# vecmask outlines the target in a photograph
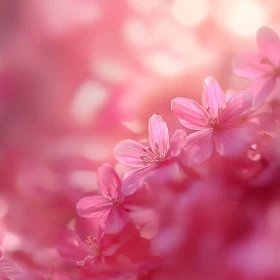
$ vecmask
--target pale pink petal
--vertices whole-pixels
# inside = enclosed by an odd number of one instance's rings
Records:
[[[108,164],[104,164],[104,165],[98,168],[97,173],[98,180],[100,189],[102,194],[107,197],[110,197],[115,199],[119,199],[120,193],[121,182],[119,177],[118,175],[112,166]]]
[[[209,158],[212,153],[214,141],[213,132],[213,130],[204,130],[202,131],[194,132],[187,137],[187,143],[182,153],[183,156],[182,159],[187,166],[191,166],[198,165],[205,161],[205,160]]]
[[[226,105],[226,107],[220,119],[221,126],[222,125],[227,125],[236,124],[241,119],[242,115],[248,111],[252,106],[252,103],[253,97],[252,93],[244,92],[237,92],[229,99]]]
[[[74,260],[76,262],[79,260],[83,260],[87,255],[88,254],[87,249],[85,244],[80,238],[77,234],[77,233],[69,229],[65,230],[63,238],[57,247],[57,249],[59,253],[63,258],[70,259]]]
[[[123,181],[122,188],[122,192],[124,196],[127,196],[132,194],[136,191],[144,184],[147,177],[148,176],[157,168],[157,165],[155,164],[143,168],[127,172]]]
[[[126,216],[124,211],[120,208],[114,207],[107,213],[102,217],[101,222],[101,227],[106,233],[115,234],[121,232],[127,222],[127,216]]]
[[[208,77],[204,80],[204,84],[202,96],[202,103],[205,109],[208,109],[210,114],[214,118],[218,117],[219,111],[219,109],[224,107],[225,99],[224,93],[223,92],[220,86],[216,80],[212,77]]]
[[[182,236],[183,231],[177,226],[171,226],[164,228],[159,232],[158,233],[152,241],[151,246],[153,252],[159,255],[165,255],[175,251],[182,243],[182,238],[185,236]]]
[[[113,203],[109,201],[109,200],[102,196],[88,196],[90,197],[85,197],[81,199],[78,201],[76,206],[78,215],[82,217],[87,218],[99,217],[103,215],[111,209],[113,205]]]
[[[251,111],[255,111],[256,110],[263,105],[266,100],[272,92],[275,86],[276,82],[276,78],[270,75],[271,76],[264,76],[260,78],[253,81],[246,90],[246,92],[251,92],[253,95],[253,104],[251,110]]]
[[[263,57],[264,56],[259,53],[245,53],[237,55],[232,62],[233,72],[238,76],[240,76],[252,80],[250,79],[255,79],[272,72],[272,70],[271,66],[266,63],[262,63]]]
[[[232,157],[237,156],[243,151],[247,148],[248,145],[250,140],[250,136],[249,132],[246,128],[242,127],[231,127],[233,128],[224,129],[223,131],[215,133],[215,147],[218,153],[223,156],[227,156]]]
[[[9,280],[10,279],[15,279],[12,277],[16,277],[19,276],[22,272],[22,271],[17,264],[17,263],[9,259],[1,258],[0,261],[0,279],[5,279]],[[5,278],[6,276],[8,278]],[[4,278],[2,278],[3,276]]]
[[[122,244],[122,240],[116,240],[116,236],[111,234],[106,234],[102,229],[102,235],[100,239],[100,243],[99,247],[102,252],[102,255],[105,256],[110,256],[115,254],[118,249]]]
[[[164,155],[166,155],[165,154],[169,147],[169,135],[168,128],[166,122],[165,123],[160,115],[153,114],[151,118],[149,120],[149,140],[151,148],[155,154]]]
[[[180,129],[181,130],[176,130],[172,138],[170,145],[170,147],[166,156],[166,159],[169,159],[175,157],[179,155],[183,147],[185,146],[186,142],[186,136],[187,136],[185,131]]]
[[[225,94],[225,102],[227,103],[230,98],[236,93],[233,89],[230,89],[226,91]]]
[[[206,125],[207,125],[207,121],[204,110],[203,109],[201,105],[200,105],[195,101],[187,98],[183,98],[177,97],[171,101],[171,109],[178,119],[183,126],[190,129],[197,130],[205,129]]]
[[[268,58],[273,64],[276,68],[280,66],[280,40],[278,35],[271,28],[264,26],[259,29],[257,33],[257,43],[259,50],[263,56]]]
[[[143,160],[140,158],[146,156],[146,154],[144,151],[144,146],[138,142],[129,139],[127,140],[121,141],[115,148],[115,156],[118,161],[123,164],[128,166],[135,167],[142,167],[143,165]]]

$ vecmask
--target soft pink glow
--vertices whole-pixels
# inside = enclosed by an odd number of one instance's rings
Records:
[[[0,280],[206,280],[280,280],[280,225],[279,220],[280,206],[280,83],[280,5],[278,0],[263,1],[245,0],[125,0],[121,1],[103,0],[0,0],[0,246]]]
[[[208,2],[205,0],[198,0],[194,5],[193,1],[189,0],[174,0],[174,2],[172,6],[172,13],[175,19],[176,20],[181,24],[185,26],[193,26],[201,22],[206,18],[208,11]]]
[[[259,27],[266,24],[267,14],[265,5],[261,5],[256,1],[246,0],[244,1],[235,1],[231,9],[229,17],[229,27],[236,33],[243,36],[252,36],[255,34]],[[250,15],[250,20],[248,20],[248,15]]]

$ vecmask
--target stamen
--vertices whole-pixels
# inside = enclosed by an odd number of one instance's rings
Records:
[[[87,245],[89,249],[91,249],[92,254],[95,256],[99,255],[100,253],[99,246],[97,238],[96,238],[93,236],[87,236],[86,240],[85,241],[85,242]]]
[[[209,116],[206,117],[208,117],[208,121],[207,125],[211,127],[216,130],[219,129],[219,120],[224,110],[224,108],[219,108],[218,111],[218,117],[213,117],[210,111],[210,108],[209,107],[207,108],[206,109]]]
[[[208,114],[209,114],[211,119],[213,119],[212,115],[211,114],[209,106],[206,110],[207,110]]]
[[[146,156],[141,155],[140,158],[143,161],[144,165],[150,164],[158,162],[160,162],[164,159],[164,155],[161,155],[159,148],[160,148],[159,144],[157,143],[155,143],[155,146],[156,150],[154,153],[150,147],[147,147],[143,148],[143,150],[146,154]]]

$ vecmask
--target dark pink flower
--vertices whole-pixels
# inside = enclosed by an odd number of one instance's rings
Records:
[[[239,55],[233,60],[232,64],[234,73],[239,76],[243,77],[252,81],[252,83],[247,90],[254,93],[254,100],[253,105],[254,109],[260,107],[265,100],[271,93],[275,87],[276,83],[280,76],[280,38],[271,28],[267,27],[261,27],[258,31],[256,37],[257,44],[258,48],[258,52],[247,52]]]
[[[202,106],[195,101],[187,98],[175,98],[171,103],[171,108],[183,126],[190,129],[198,130],[187,137],[187,143],[185,149],[188,153],[188,164],[191,165],[201,163],[211,155],[214,147],[219,154],[223,156],[233,156],[241,152],[247,144],[249,139],[247,128],[243,124],[246,114],[252,105],[252,94],[245,92],[238,92],[233,95],[226,101],[224,94],[216,80],[212,77],[209,77],[204,80],[204,87],[202,97]]]
[[[186,133],[182,130],[177,130],[171,140],[169,138],[169,133],[167,125],[160,115],[153,114],[149,121],[149,146],[131,139],[123,140],[115,149],[115,156],[119,162],[125,165],[136,168],[136,169],[126,174],[123,186],[123,192],[128,195],[134,193],[141,184],[138,182],[142,180],[160,164],[179,155],[180,152],[185,143]]]

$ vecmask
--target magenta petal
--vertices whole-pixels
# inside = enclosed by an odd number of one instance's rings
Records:
[[[226,107],[220,119],[220,123],[223,125],[229,125],[234,124],[239,121],[240,121],[242,115],[248,111],[252,106],[252,103],[253,97],[252,93],[244,92],[237,92],[229,99],[226,105]]]
[[[257,33],[257,43],[259,50],[263,56],[268,58],[272,62],[275,67],[279,67],[280,57],[280,40],[278,35],[271,28],[264,26],[259,29]]]
[[[197,130],[205,129],[207,122],[206,118],[205,113],[201,105],[200,105],[195,101],[187,98],[183,98],[177,97],[171,101],[171,109],[176,116],[179,120],[182,125],[187,128]]]
[[[67,229],[64,234],[63,239],[59,244],[57,247],[59,254],[63,257],[67,259],[71,259],[75,261],[82,260],[86,257],[88,253],[87,250],[86,246],[84,243],[77,234],[77,233],[69,229]]]
[[[119,195],[121,184],[120,178],[112,166],[108,164],[104,164],[104,165],[98,168],[97,173],[98,180],[100,189],[102,194],[105,196],[110,197],[115,199],[119,199]]]
[[[169,147],[169,135],[168,128],[166,122],[165,123],[160,115],[153,114],[151,118],[149,120],[149,139],[150,145],[152,149],[155,154],[164,155],[166,155],[165,154]]]
[[[142,167],[143,165],[143,160],[140,158],[147,155],[144,151],[144,146],[138,142],[137,142],[133,140],[129,139],[127,140],[121,141],[115,148],[115,156],[118,161],[123,164],[128,166],[135,167]]]
[[[101,222],[101,226],[106,233],[115,234],[121,232],[127,222],[127,217],[122,209],[117,207],[113,207],[110,211],[103,216]]]
[[[255,79],[272,72],[272,70],[271,66],[265,63],[261,63],[263,57],[264,56],[259,53],[243,53],[238,55],[234,58],[232,62],[233,72],[238,76],[240,76],[252,80],[250,79]]]
[[[185,131],[180,129],[181,130],[176,130],[172,138],[170,145],[170,147],[166,156],[166,159],[169,159],[179,155],[183,147],[185,146],[186,142],[186,133]]]
[[[219,109],[223,107],[225,102],[225,98],[224,94],[217,81],[212,77],[208,77],[204,80],[204,84],[202,98],[202,103],[205,109],[209,109],[210,114],[213,118],[218,117],[219,111]]]
[[[123,181],[122,188],[122,192],[124,196],[127,196],[132,194],[136,191],[144,184],[147,177],[150,173],[154,171],[157,166],[157,165],[154,164],[143,168],[127,172]]]
[[[215,147],[218,153],[223,156],[227,156],[231,157],[238,156],[247,147],[250,140],[250,136],[248,131],[246,128],[240,127],[233,127],[231,128],[225,129],[221,132],[217,133],[215,133]]]
[[[87,218],[99,217],[105,214],[113,205],[113,203],[109,201],[109,200],[102,196],[88,196],[90,197],[85,197],[81,199],[77,202],[76,208],[77,208],[78,215],[82,217]]]
[[[191,134],[187,137],[187,143],[185,148],[183,152],[184,158],[183,156],[183,160],[187,166],[192,166],[201,164],[204,161],[208,158],[209,158],[212,153],[214,141],[213,132],[212,130],[203,130],[201,131],[195,132]]]
[[[275,77],[270,75],[271,76],[264,76],[258,79],[253,81],[250,86],[246,89],[246,92],[251,92],[253,95],[253,104],[251,110],[251,111],[255,111],[256,110],[263,105],[266,100],[272,92],[274,88],[276,83],[276,79]]]

